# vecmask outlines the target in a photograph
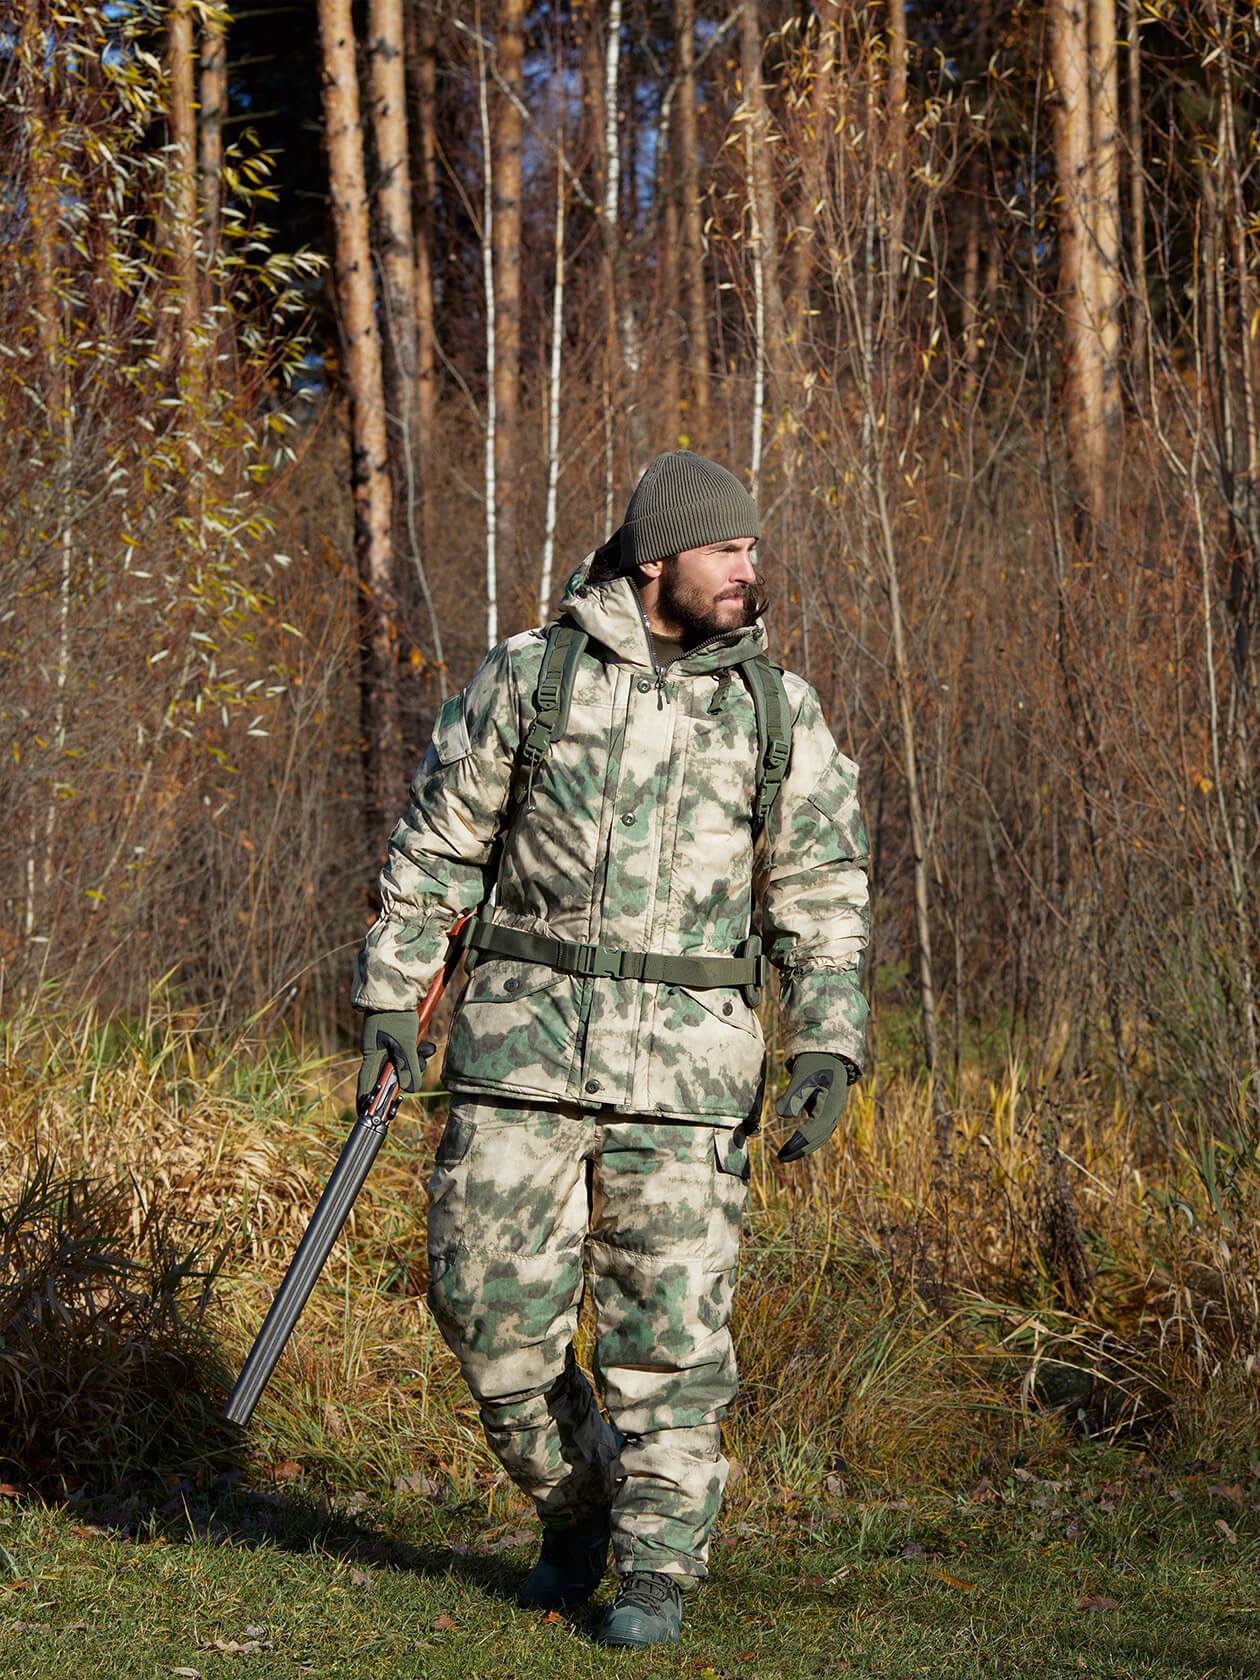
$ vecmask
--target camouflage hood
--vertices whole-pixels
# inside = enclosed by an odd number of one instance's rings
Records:
[[[352,1001],[363,1010],[414,1006],[440,965],[447,931],[459,911],[494,902],[486,914],[501,926],[576,944],[702,958],[739,952],[758,915],[765,950],[779,975],[784,1051],[826,1050],[862,1066],[866,1010],[859,974],[867,929],[866,841],[857,802],[855,765],[836,750],[814,689],[789,673],[784,677],[794,718],[791,757],[771,824],[754,839],[752,817],[757,757],[757,715],[737,667],[766,644],[762,625],[718,636],[660,670],[634,585],[625,577],[587,585],[585,566],[571,582],[563,606],[591,638],[578,666],[566,728],[557,734],[525,800],[514,804],[511,789],[520,743],[530,727],[546,635],[537,629],[493,649],[463,692],[444,705],[380,877],[382,912],[359,955]],[[564,973],[538,962],[487,956],[473,970],[456,1005],[444,1073],[450,1089],[504,1100],[559,1101],[736,1126],[759,1109],[765,1047],[758,1015],[737,987],[698,987]]]
[[[575,621],[603,650],[625,663],[655,669],[651,640],[638,591],[628,577],[619,577],[592,585],[586,582],[591,560],[590,556],[567,585],[560,611]],[[671,674],[692,675],[739,663],[768,648],[764,624],[759,619],[753,627],[734,631],[711,639],[671,665]]]

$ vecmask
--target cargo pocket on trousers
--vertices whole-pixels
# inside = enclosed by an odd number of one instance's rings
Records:
[[[746,1184],[750,1176],[750,1165],[747,1135],[740,1126],[733,1131],[715,1130],[714,1138],[715,1160],[719,1173],[738,1178]]]
[[[449,1115],[439,1142],[434,1164],[439,1169],[452,1167],[465,1160],[477,1129],[477,1122],[459,1115]]]
[[[458,1115],[450,1115],[438,1145],[434,1167],[427,1184],[430,1277],[434,1283],[450,1264],[448,1250],[458,1237],[459,1217],[456,1211],[460,1200],[456,1183],[456,1170],[466,1158],[477,1130],[477,1122]]]

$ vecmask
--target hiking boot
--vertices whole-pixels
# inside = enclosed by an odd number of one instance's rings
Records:
[[[682,1593],[673,1578],[659,1573],[638,1571],[622,1576],[615,1601],[603,1618],[598,1637],[603,1643],[615,1646],[649,1646],[679,1640],[682,1619]]]
[[[525,1606],[549,1611],[580,1606],[590,1599],[606,1570],[611,1533],[610,1511],[603,1510],[576,1523],[544,1523],[540,1559],[520,1590],[520,1602]]]

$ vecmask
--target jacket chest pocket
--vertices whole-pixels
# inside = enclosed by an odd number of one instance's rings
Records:
[[[688,735],[679,807],[679,827],[682,834],[695,838],[721,836],[729,840],[742,829],[749,830],[756,782],[757,740],[755,719],[749,706],[747,716],[726,714],[719,718],[693,717]]]

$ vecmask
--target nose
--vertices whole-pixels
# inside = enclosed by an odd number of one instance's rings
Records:
[[[734,557],[729,580],[734,583],[750,583],[756,580],[756,569],[752,553],[750,549]]]

